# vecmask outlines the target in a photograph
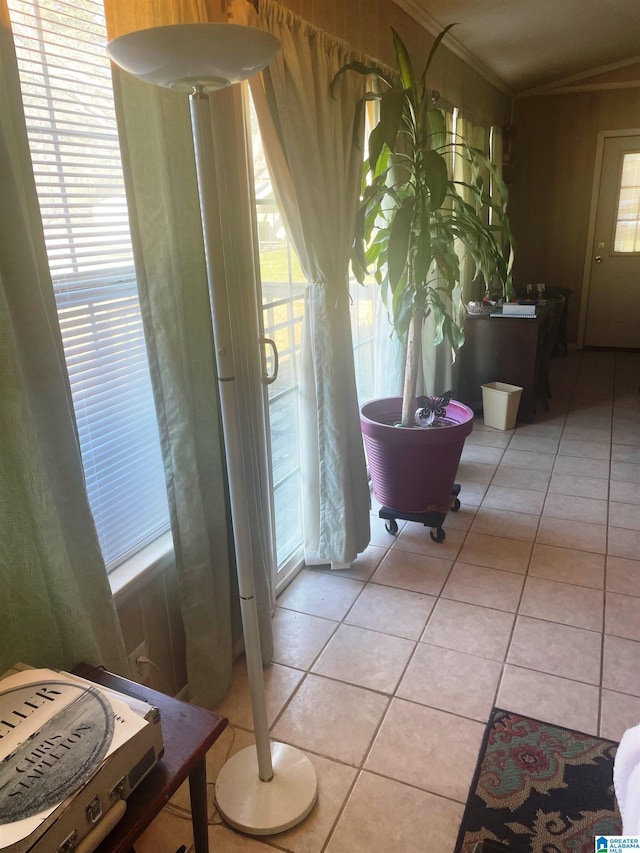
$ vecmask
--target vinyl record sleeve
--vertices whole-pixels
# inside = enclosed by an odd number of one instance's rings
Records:
[[[32,834],[66,798],[82,787],[96,772],[105,759],[147,724],[123,702],[87,682],[81,683],[72,677],[49,670],[26,670],[0,681],[0,849],[6,849]]]

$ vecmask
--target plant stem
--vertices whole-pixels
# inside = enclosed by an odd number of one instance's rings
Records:
[[[405,369],[403,394],[402,417],[401,422],[403,427],[411,427],[415,425],[416,394],[418,375],[421,364],[422,351],[421,340],[423,321],[423,314],[422,310],[414,306],[407,338],[407,353]]]

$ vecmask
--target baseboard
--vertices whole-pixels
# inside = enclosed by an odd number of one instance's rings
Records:
[[[187,683],[175,696],[176,699],[181,701],[188,702],[189,700],[189,684]]]

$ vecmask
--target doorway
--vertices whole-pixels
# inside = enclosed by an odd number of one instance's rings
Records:
[[[592,209],[592,216],[585,267],[584,292],[582,314],[583,345],[589,347],[640,348],[640,131],[603,132],[599,137]]]

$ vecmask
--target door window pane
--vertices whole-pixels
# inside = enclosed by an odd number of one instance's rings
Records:
[[[630,152],[623,155],[620,186],[619,190],[614,241],[614,252],[621,253],[635,253],[640,252],[640,152]]]

